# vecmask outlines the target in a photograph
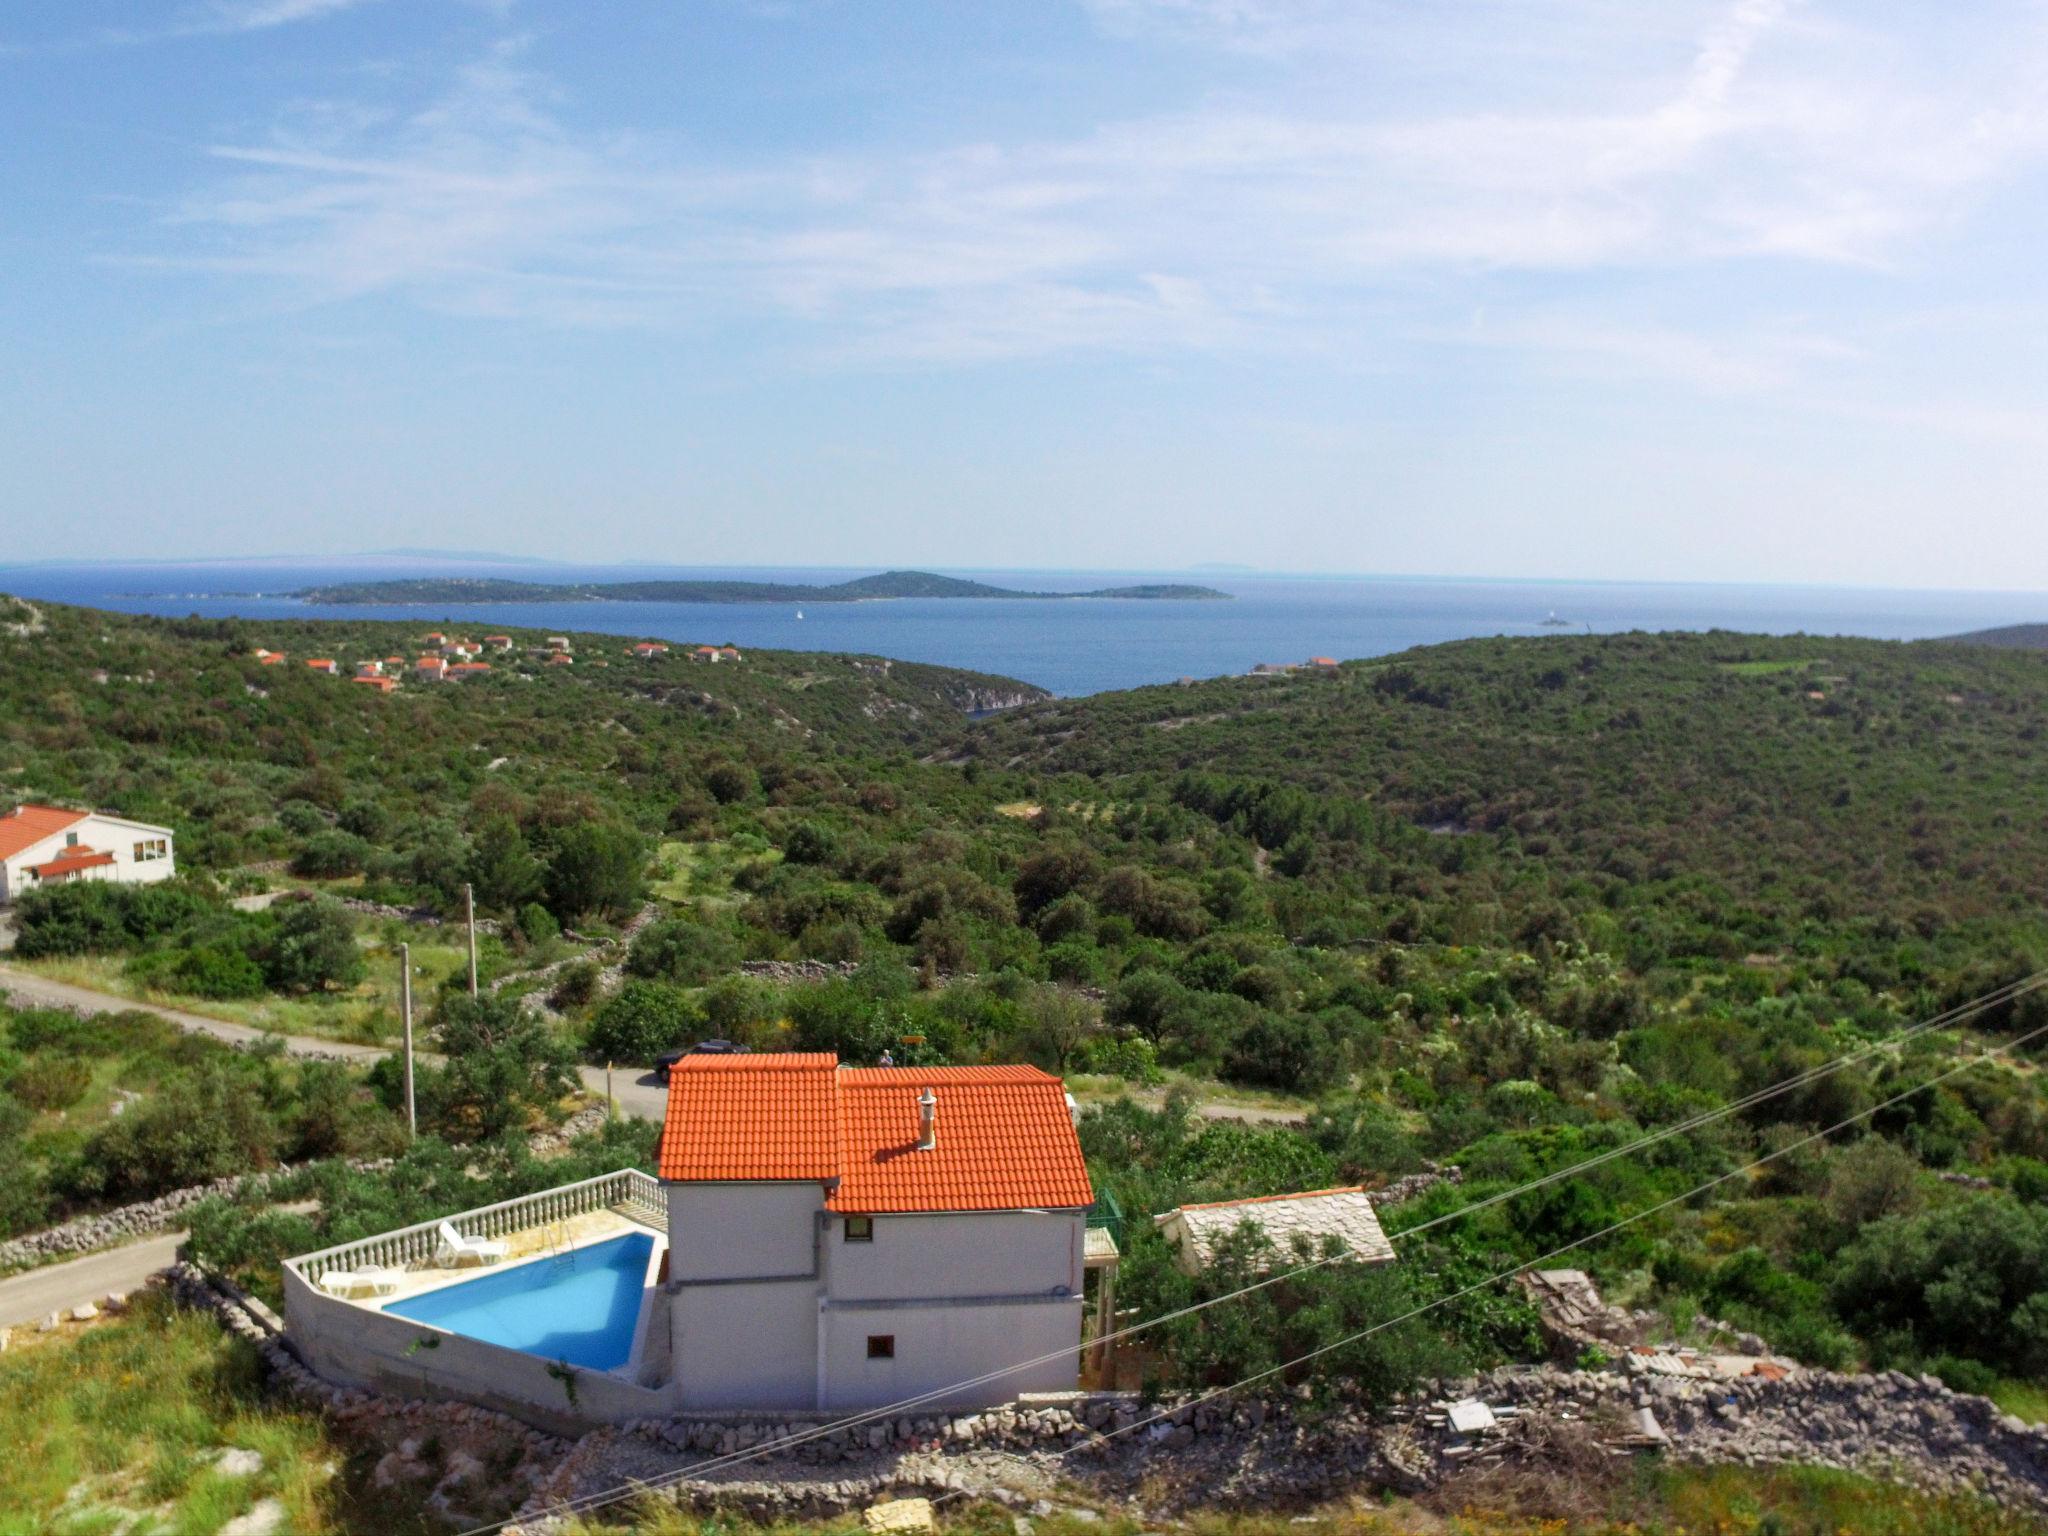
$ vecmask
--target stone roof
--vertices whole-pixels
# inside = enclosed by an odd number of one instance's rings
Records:
[[[1327,1239],[1335,1239],[1362,1263],[1391,1262],[1396,1254],[1382,1229],[1367,1191],[1362,1187],[1345,1187],[1293,1194],[1183,1206],[1154,1219],[1168,1240],[1179,1249],[1182,1267],[1192,1273],[1212,1263],[1218,1243],[1247,1220],[1264,1230],[1282,1260],[1292,1261],[1297,1237],[1305,1238],[1318,1255]]]

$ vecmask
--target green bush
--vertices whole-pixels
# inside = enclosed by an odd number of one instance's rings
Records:
[[[636,980],[627,982],[598,1008],[591,1020],[586,1042],[587,1053],[595,1060],[645,1065],[662,1053],[683,1044],[696,1028],[699,1019],[687,993],[665,983]]]
[[[366,973],[366,965],[356,945],[353,925],[343,907],[329,898],[279,904],[276,925],[263,954],[263,967],[270,986],[281,992],[301,993],[355,985]]]
[[[699,985],[734,967],[739,959],[739,947],[727,933],[686,918],[671,918],[651,924],[635,937],[628,952],[627,969],[636,976],[688,985]]]

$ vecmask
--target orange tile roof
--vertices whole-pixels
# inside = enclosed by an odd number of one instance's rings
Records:
[[[685,1057],[672,1073],[658,1168],[663,1180],[837,1180],[825,1204],[838,1213],[867,1213],[1080,1208],[1093,1203],[1093,1192],[1060,1079],[1029,1066],[839,1069],[832,1054]],[[918,1096],[928,1087],[937,1095],[937,1145],[920,1152]]]
[[[839,1109],[835,1080],[836,1057],[828,1053],[777,1053],[747,1056],[686,1056],[672,1069],[657,1167],[661,1179],[680,1181],[744,1180],[827,1181],[838,1175]]]
[[[112,865],[115,861],[114,854],[80,846],[66,849],[54,859],[32,868],[39,877],[46,879],[65,876],[90,868]]]
[[[826,1204],[834,1211],[855,1213],[1079,1208],[1091,1205],[1094,1195],[1060,1079],[1028,1065],[985,1067],[847,1069],[838,1073],[841,1129],[841,1183]],[[936,1146],[920,1152],[918,1096],[928,1086],[936,1095]]]
[[[24,804],[0,819],[0,859],[12,857],[39,842],[84,820],[88,813],[47,806]]]

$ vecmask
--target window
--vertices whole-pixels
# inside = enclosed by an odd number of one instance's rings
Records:
[[[893,1359],[895,1355],[895,1337],[891,1335],[868,1335],[867,1340],[867,1359]]]
[[[78,834],[75,832],[66,832],[65,845],[67,848],[76,847],[78,843]]]
[[[873,1217],[850,1215],[844,1221],[843,1240],[847,1242],[872,1242],[874,1230]]]
[[[166,839],[149,839],[136,842],[133,846],[133,861],[138,863],[158,861],[168,857],[168,845]]]

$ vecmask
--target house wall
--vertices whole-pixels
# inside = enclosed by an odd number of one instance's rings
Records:
[[[891,1305],[832,1302],[824,1310],[820,1408],[831,1410],[874,1407],[928,1392],[942,1392],[930,1401],[933,1408],[986,1407],[1026,1392],[1072,1391],[1078,1380],[1083,1304],[1078,1293],[1066,1298],[1041,1297],[972,1304],[940,1299]],[[869,1337],[888,1336],[893,1340],[893,1359],[868,1358]],[[943,1390],[996,1371],[1005,1374],[958,1391]],[[1024,1370],[1005,1370],[1017,1361],[1041,1360]]]
[[[1063,1287],[1076,1296],[1082,1291],[1085,1212],[1001,1212],[997,1213],[875,1216],[871,1242],[845,1242],[843,1218],[828,1218],[825,1258],[829,1291],[834,1300],[1047,1295]]]
[[[816,1215],[822,1208],[824,1191],[820,1183],[681,1183],[667,1185],[671,1281],[732,1280],[816,1274]]]
[[[670,1242],[669,1296],[672,1384],[682,1406],[693,1409],[760,1408],[812,1409],[816,1404],[819,1277],[818,1237],[824,1190],[820,1183],[674,1183],[667,1187]]]

